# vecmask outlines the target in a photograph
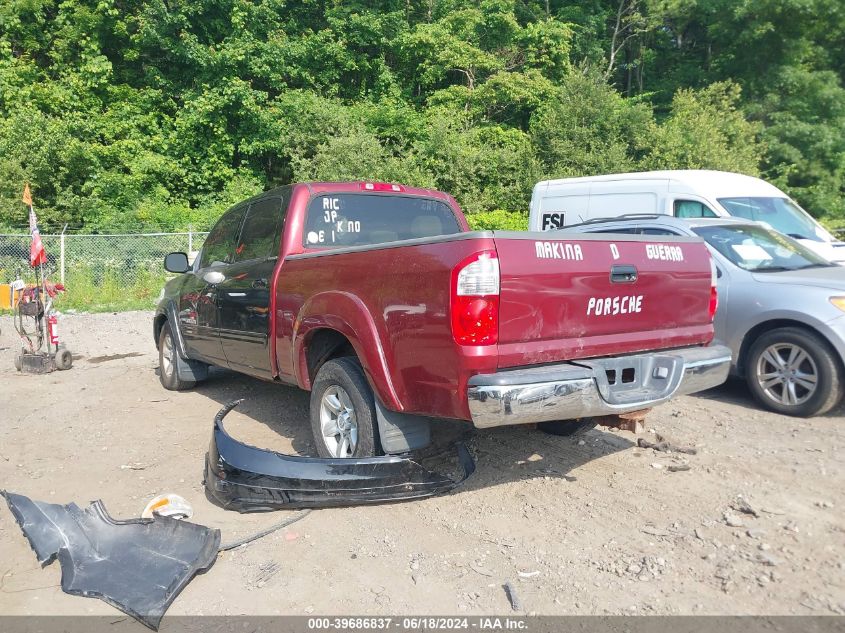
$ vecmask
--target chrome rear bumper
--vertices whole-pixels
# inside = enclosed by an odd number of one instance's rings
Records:
[[[474,376],[469,380],[468,399],[473,425],[482,428],[626,413],[658,405],[677,395],[690,394],[719,385],[726,380],[731,362],[731,352],[725,345],[714,345],[707,347],[688,348],[659,353],[596,359],[532,368],[511,370]]]

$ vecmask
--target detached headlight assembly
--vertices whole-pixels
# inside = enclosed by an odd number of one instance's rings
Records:
[[[845,296],[834,296],[829,298],[830,303],[845,313]]]

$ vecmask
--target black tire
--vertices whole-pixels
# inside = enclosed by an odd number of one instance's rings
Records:
[[[165,389],[173,391],[179,391],[189,389],[196,385],[196,381],[179,379],[178,371],[178,364],[182,361],[179,357],[174,336],[173,335],[169,323],[165,322],[160,332],[159,339],[159,374],[161,383]]]
[[[380,444],[373,391],[367,381],[359,361],[353,357],[343,357],[328,361],[318,371],[312,386],[310,402],[310,418],[312,431],[318,455],[323,458],[340,457],[360,458],[377,456],[383,454]],[[324,436],[323,424],[324,404],[327,429],[331,434],[330,424],[333,420],[338,433]],[[333,411],[330,403],[335,401],[340,404],[337,413]],[[329,397],[325,404],[324,397],[328,392]]]
[[[69,370],[72,366],[73,359],[70,350],[61,346],[56,352],[55,357],[56,368],[59,370]]]
[[[745,364],[745,375],[747,384],[754,398],[765,408],[778,413],[799,417],[810,417],[826,413],[840,401],[842,394],[842,377],[838,360],[828,343],[817,334],[799,327],[784,327],[762,334],[750,347]],[[793,357],[791,352],[796,349],[804,352]]]
[[[559,436],[573,437],[583,435],[597,426],[597,423],[591,418],[582,418],[580,419],[543,422],[537,424],[538,429],[548,434]]]

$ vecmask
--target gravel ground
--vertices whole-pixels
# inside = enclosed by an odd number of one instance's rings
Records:
[[[170,608],[169,614],[502,614],[512,612],[502,584],[512,582],[525,614],[845,614],[845,471],[841,457],[845,443],[844,411],[809,420],[787,418],[758,410],[739,383],[698,395],[681,398],[658,408],[647,418],[645,439],[665,436],[678,446],[696,447],[696,454],[665,453],[637,447],[637,435],[599,428],[578,439],[551,437],[535,430],[509,428],[477,433],[471,443],[479,465],[473,478],[447,496],[409,503],[315,511],[299,523],[243,548],[222,554],[210,572],[195,579]],[[83,504],[100,497],[115,518],[138,517],[148,499],[161,492],[178,492],[194,506],[194,521],[222,529],[224,541],[244,536],[279,521],[286,513],[243,515],[225,511],[207,501],[201,481],[212,418],[223,402],[239,396],[247,401],[226,420],[233,435],[258,446],[314,454],[307,423],[308,393],[219,370],[194,391],[169,393],[159,385],[150,312],[131,313],[64,316],[61,333],[75,357],[73,370],[41,376],[21,375],[12,368],[16,338],[9,319],[0,317],[0,487],[43,501]],[[42,570],[9,512],[0,506],[0,614],[115,614],[106,603],[62,594],[57,562]]]

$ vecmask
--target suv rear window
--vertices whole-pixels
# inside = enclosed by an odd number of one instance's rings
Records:
[[[423,198],[377,194],[334,194],[318,196],[309,204],[304,235],[304,246],[311,248],[332,248],[379,244],[388,242],[453,234],[462,232],[451,208],[441,201]]]

